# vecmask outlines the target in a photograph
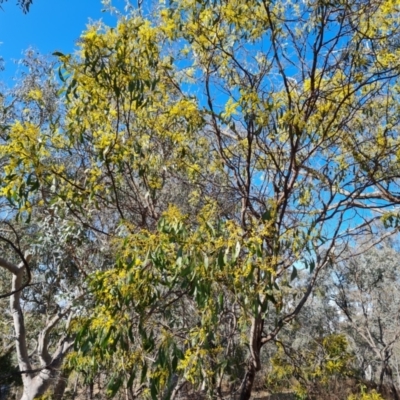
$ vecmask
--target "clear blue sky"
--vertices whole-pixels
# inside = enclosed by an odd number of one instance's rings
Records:
[[[0,9],[0,54],[5,60],[6,72],[0,72],[0,81],[7,81],[13,75],[15,68],[11,59],[20,59],[24,50],[29,47],[33,47],[43,54],[50,54],[55,51],[70,52],[74,49],[75,43],[86,26],[90,19],[97,20],[101,19],[108,24],[115,25],[115,18],[106,13],[101,12],[102,8],[101,0],[33,0],[29,13],[23,14],[22,10],[16,5],[17,0],[9,0],[2,5],[3,10]],[[124,0],[114,0],[112,4],[121,9],[124,5]]]

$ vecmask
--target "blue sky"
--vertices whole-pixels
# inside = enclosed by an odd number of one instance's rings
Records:
[[[67,53],[73,50],[76,41],[86,26],[90,19],[97,20],[101,19],[111,25],[115,25],[115,19],[110,14],[101,12],[103,7],[100,0],[33,0],[29,14],[23,14],[22,10],[16,5],[17,0],[9,0],[2,5],[0,12],[0,55],[5,61],[6,71],[0,73],[0,81],[7,81],[12,76],[15,69],[12,60],[22,58],[23,51],[29,47],[33,47],[43,54],[52,54],[55,50]],[[124,0],[114,0],[113,4],[122,9],[124,5]]]

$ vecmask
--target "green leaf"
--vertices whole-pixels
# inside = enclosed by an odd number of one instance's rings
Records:
[[[264,222],[272,220],[271,219],[271,215],[272,217],[271,211],[272,210],[268,209],[262,214],[262,219]]]
[[[297,269],[294,265],[293,268],[290,279],[292,282],[298,275]]]
[[[134,92],[136,85],[136,81],[132,80],[130,80],[128,84],[128,91],[132,94]]]
[[[207,255],[204,255],[204,264],[205,270],[208,270],[209,268],[209,259]]]
[[[235,249],[232,259],[234,263],[236,261],[240,253],[241,247],[240,243],[238,242],[236,242]]]
[[[147,373],[148,367],[146,363],[145,362],[142,366],[142,370],[141,375],[140,383],[144,383],[145,382],[147,377]]]
[[[130,388],[131,388],[135,379],[136,375],[136,371],[134,370],[133,370],[130,375],[129,380],[127,382],[127,387]]]
[[[315,260],[311,260],[309,263],[310,273],[314,273],[313,272],[315,268]]]
[[[107,386],[107,391],[110,397],[116,396],[115,395],[120,388],[123,382],[123,378],[120,373],[119,375],[117,373],[113,375],[110,381]]]
[[[218,255],[217,263],[220,269],[222,269],[223,268],[225,264],[224,257],[224,251],[221,249],[220,248]]]
[[[64,57],[66,56],[62,53],[58,51],[54,52],[53,51],[52,55],[58,57]]]
[[[158,390],[156,385],[154,381],[153,380],[150,386],[150,390],[152,399],[154,400],[158,400],[157,393],[158,395]]]
[[[219,310],[222,311],[224,307],[224,294],[222,293],[220,293],[218,297],[218,300]]]

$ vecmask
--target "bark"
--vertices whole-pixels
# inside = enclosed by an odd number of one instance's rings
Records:
[[[92,400],[93,398],[94,387],[94,383],[92,380],[87,386],[87,393],[89,400]]]
[[[400,400],[399,395],[396,388],[393,378],[393,373],[391,368],[389,364],[387,363],[385,368],[386,374],[389,377],[390,381],[390,387],[393,397],[394,400]]]
[[[55,376],[53,371],[48,369],[43,369],[40,373],[30,380],[28,385],[24,383],[24,390],[22,395],[21,400],[32,400],[44,394],[50,386],[52,380]]]
[[[12,279],[12,291],[14,294],[10,296],[10,310],[13,320],[15,335],[15,344],[17,355],[18,364],[21,371],[29,371],[32,369],[29,360],[26,341],[26,334],[23,314],[20,303],[21,292],[18,291],[22,284],[24,264],[22,263],[10,269],[11,264],[1,260],[1,266],[9,270],[13,274]],[[22,398],[24,400],[29,399],[27,391],[27,388],[31,386],[32,380],[32,373],[22,373],[22,378],[24,390]]]
[[[58,379],[58,381],[55,387],[53,392],[55,400],[62,400],[68,381],[68,375],[66,371],[62,371]]]
[[[12,293],[10,296],[10,310],[13,320],[15,335],[15,345],[19,369],[20,369],[23,383],[23,392],[21,400],[31,400],[44,394],[57,377],[59,369],[66,354],[73,345],[73,341],[69,340],[67,336],[62,337],[59,342],[53,355],[50,355],[48,351],[48,337],[51,331],[61,319],[71,312],[71,307],[67,308],[64,312],[57,315],[51,319],[44,329],[40,332],[38,340],[38,353],[41,364],[39,368],[33,369],[30,362],[27,347],[27,339],[23,313],[20,301],[23,276],[26,267],[25,263],[14,265],[5,260],[0,257],[0,266],[12,273]],[[26,256],[26,262],[29,262],[31,256]]]
[[[260,353],[262,345],[263,319],[259,317],[257,318],[253,318],[250,333],[251,342],[250,343],[250,356],[246,373],[244,379],[242,383],[242,388],[240,396],[240,400],[249,400],[251,396],[254,382],[256,374],[261,368]]]
[[[248,400],[251,398],[252,390],[256,374],[256,368],[255,368],[253,360],[251,360],[248,367],[244,380],[242,384],[242,390],[240,396],[240,400]]]
[[[184,380],[181,382],[177,383],[177,384],[174,388],[171,395],[170,400],[175,400],[175,399],[179,393],[179,392],[185,384],[187,382]]]
[[[174,390],[177,385],[179,380],[179,376],[175,374],[173,374],[170,380],[166,386],[164,391],[162,397],[163,400],[169,399]]]
[[[258,310],[258,315],[252,319],[252,323],[249,335],[250,343],[250,355],[247,370],[244,378],[242,382],[240,400],[250,400],[256,373],[261,370],[261,365],[260,354],[262,346],[271,341],[275,338],[284,325],[288,323],[298,315],[306,302],[315,286],[318,275],[322,268],[328,264],[330,252],[334,249],[334,244],[332,243],[329,249],[325,254],[323,258],[315,269],[314,274],[308,286],[306,291],[297,305],[294,310],[280,319],[277,325],[268,335],[264,336],[263,332],[264,326],[264,319],[260,317],[261,313],[261,309]]]

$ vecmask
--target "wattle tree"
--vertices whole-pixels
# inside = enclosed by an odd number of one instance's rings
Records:
[[[75,340],[75,351],[68,359],[69,367],[84,371],[106,369],[110,376],[108,392],[111,396],[123,387],[131,397],[173,398],[187,382],[210,397],[222,397],[229,381],[242,400],[249,400],[262,363],[261,352],[300,312],[316,285],[320,272],[329,265],[341,262],[345,247],[368,240],[370,247],[397,230],[399,128],[399,6],[393,1],[368,2],[362,1],[204,1],[177,0],[160,7],[151,18],[134,13],[120,19],[115,29],[95,24],[82,35],[76,55],[57,54],[60,63],[59,76],[64,82],[59,118],[36,124],[22,117],[6,127],[0,151],[3,158],[2,195],[18,207],[20,218],[28,218],[41,203],[69,211],[65,216],[83,229],[88,243],[107,254],[107,262],[97,266],[91,261],[87,301],[70,325]],[[382,235],[373,226],[378,220],[384,220],[387,231]],[[31,93],[39,108],[44,100],[40,89]],[[307,271],[306,278],[297,279],[299,269]]]

